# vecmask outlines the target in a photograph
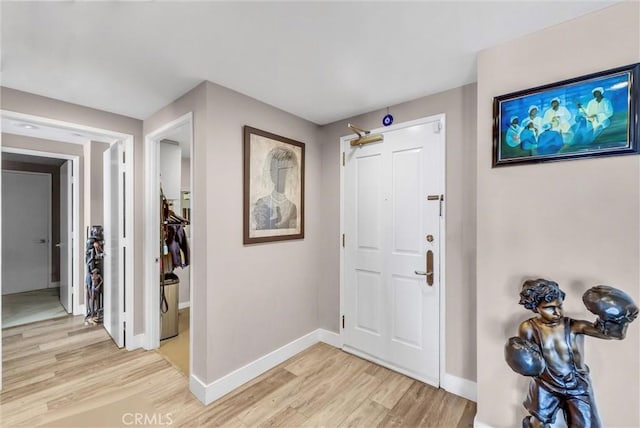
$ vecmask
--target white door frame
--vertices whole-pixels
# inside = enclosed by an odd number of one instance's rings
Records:
[[[88,126],[76,123],[5,110],[0,110],[0,116],[18,121],[40,124],[46,127],[51,127],[69,131],[107,137],[113,140],[122,140],[125,145],[126,158],[125,171],[128,178],[125,189],[126,212],[125,210],[126,236],[125,245],[130,256],[125,262],[126,268],[126,290],[126,312],[125,316],[126,324],[126,347],[129,351],[139,346],[134,342],[135,319],[134,308],[135,310],[133,289],[134,281],[134,267],[135,241],[133,236],[134,230],[134,135]],[[2,387],[2,348],[0,344],[0,391]],[[0,278],[0,318],[1,316],[1,298],[2,282]],[[0,229],[0,240],[2,239],[1,228]],[[91,139],[87,137],[87,144]],[[0,273],[2,268],[0,261]],[[0,140],[0,151],[2,146]]]
[[[75,162],[72,160],[66,160],[59,168],[60,181],[58,180],[60,200],[59,207],[59,229],[62,230],[63,226],[66,233],[66,237],[60,232],[59,242],[55,245],[59,249],[60,259],[60,266],[59,277],[60,290],[59,295],[61,302],[63,299],[63,287],[66,289],[64,295],[66,298],[63,304],[65,310],[70,309],[70,313],[73,314],[76,305],[73,299],[75,295],[74,275],[75,255],[77,251],[78,242],[75,235],[77,228],[75,223],[76,215],[74,211],[75,204],[74,197],[75,182],[74,167]],[[66,287],[62,280],[63,271],[66,271]],[[64,194],[66,199],[63,204],[62,196]],[[65,216],[61,216],[63,208]],[[66,265],[63,270],[63,265]]]
[[[159,192],[160,184],[159,178],[160,164],[160,141],[172,130],[182,126],[188,126],[191,147],[190,170],[190,180],[193,186],[193,113],[189,112],[178,118],[145,135],[145,211],[144,218],[146,219],[144,245],[145,293],[145,315],[146,337],[144,349],[157,349],[160,345],[160,284],[158,283],[160,275],[160,266],[159,262],[160,254],[160,234],[159,230],[160,220],[159,210],[160,204],[160,196]],[[193,311],[190,315],[189,366],[191,372],[193,357],[193,343],[192,339],[194,315]],[[189,271],[190,293],[190,308],[194,309],[193,300],[193,267]],[[197,200],[192,190],[190,202],[192,212],[194,212],[194,198],[197,204]],[[190,226],[191,230],[191,236],[195,236],[194,227],[198,226],[192,222]]]
[[[440,220],[440,278],[439,311],[439,383],[442,384],[445,378],[446,344],[445,336],[446,328],[445,298],[446,294],[445,279],[446,229],[445,225],[446,213],[446,193],[442,206],[442,216]],[[388,127],[379,128],[371,130],[371,134],[380,134],[427,123],[440,121],[442,126],[440,131],[443,139],[443,144],[446,144],[446,118],[444,113],[393,125]],[[357,137],[353,134],[340,137],[340,149],[338,162],[340,163],[340,233],[344,234],[344,227],[345,169],[343,165],[343,153],[350,149],[350,141]],[[344,349],[344,340],[342,324],[342,318],[345,308],[344,298],[345,294],[344,264],[345,250],[340,239],[339,247],[340,251],[340,300],[339,327],[340,333],[339,346]],[[445,184],[445,194],[446,192],[446,150],[442,150],[443,174],[442,180]]]
[[[73,315],[78,315],[84,313],[84,302],[79,302],[79,295],[76,291],[80,285],[79,278],[80,265],[82,261],[78,260],[79,240],[79,187],[75,181],[79,175],[79,156],[69,155],[26,149],[7,147],[2,147],[1,152],[8,153],[68,160],[72,162],[72,171],[74,183],[72,196],[71,194],[73,209],[73,229],[69,234],[69,242],[73,242],[73,261],[71,274],[72,276],[71,287],[73,291],[73,299],[72,303],[73,309]],[[51,248],[48,256],[51,259]]]

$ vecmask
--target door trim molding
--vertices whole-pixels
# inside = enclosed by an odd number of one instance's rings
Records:
[[[442,204],[443,210],[440,219],[440,279],[439,302],[439,378],[437,386],[442,383],[446,375],[446,292],[445,264],[446,246],[446,205],[447,199],[446,196]],[[440,131],[443,141],[442,160],[443,164],[442,175],[442,188],[446,190],[446,114],[442,113],[396,124],[388,127],[377,128],[370,131],[372,134],[389,132],[414,126],[440,121],[441,125]],[[342,247],[342,241],[339,238],[340,266],[339,270],[340,280],[340,309],[338,322],[342,349],[349,349],[350,353],[354,349],[344,345],[344,330],[341,323],[341,317],[344,313],[345,307],[344,297],[345,293],[344,268],[345,248]],[[345,166],[340,166],[340,235],[344,234],[345,222],[344,216]],[[340,148],[336,162],[342,165],[342,153],[351,149],[350,141],[357,137],[353,134],[340,137]],[[375,359],[377,363],[415,378],[415,376],[386,363]],[[358,351],[353,353],[360,356],[369,355]],[[419,380],[434,384],[423,379]]]
[[[193,147],[194,143],[193,120],[193,112],[189,112],[177,118],[148,133],[144,136],[145,144],[144,160],[145,168],[145,185],[144,216],[146,220],[144,232],[144,260],[143,264],[145,283],[145,338],[143,346],[147,350],[159,348],[160,344],[160,287],[158,280],[160,273],[160,264],[155,260],[160,258],[159,239],[159,226],[160,222],[159,211],[160,196],[157,190],[160,184],[159,177],[160,141],[169,131],[180,126],[188,125],[191,149],[190,182],[193,187]],[[193,369],[193,321],[195,316],[193,301],[193,268],[189,269],[190,297],[189,304],[191,308],[190,321],[189,361],[190,373]],[[192,188],[190,203],[192,212],[194,212],[194,193]],[[193,220],[190,225],[190,236],[195,237]],[[193,240],[189,243],[193,248]]]
[[[79,186],[75,185],[73,188],[72,200],[73,198],[73,231],[71,235],[74,243],[73,253],[75,257],[72,266],[72,287],[76,290],[83,284],[80,280],[80,267],[84,262],[79,256],[80,247],[79,234],[79,221],[80,213],[79,206],[80,199]],[[76,155],[72,155],[28,149],[2,146],[1,152],[26,155],[68,160],[72,162],[72,173],[76,180],[79,178],[79,165],[80,157]],[[72,315],[84,314],[85,303],[78,301],[79,293],[76,291],[72,301]]]

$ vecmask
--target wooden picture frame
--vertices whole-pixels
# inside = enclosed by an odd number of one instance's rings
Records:
[[[564,160],[589,157],[634,154],[639,152],[638,138],[639,130],[638,116],[640,99],[639,93],[640,63],[638,63],[500,96],[493,98],[493,167],[515,164]]]
[[[244,125],[243,163],[243,244],[251,244],[304,238],[304,230],[305,144],[291,139]]]

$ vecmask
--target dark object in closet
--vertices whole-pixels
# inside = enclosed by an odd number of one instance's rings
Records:
[[[177,267],[184,267],[189,265],[189,248],[183,224],[175,224],[169,223],[167,226],[167,237],[166,241],[169,252],[171,255],[174,268]]]
[[[87,269],[85,274],[86,302],[86,309],[85,324],[95,324],[103,322],[103,273],[104,241],[103,226],[92,226],[88,231],[88,236],[85,249],[85,260]]]

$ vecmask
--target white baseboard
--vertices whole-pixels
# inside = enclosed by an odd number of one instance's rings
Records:
[[[274,351],[208,384],[204,382],[193,373],[190,377],[190,389],[195,396],[206,405],[222,397],[242,385],[313,345],[318,342],[322,342],[338,348],[342,347],[341,336],[337,333],[322,329],[318,329],[289,343]],[[477,401],[476,383],[450,374],[445,374],[440,387],[452,393],[473,401]],[[478,428],[490,428],[489,426],[479,422]]]
[[[202,381],[195,375],[191,373],[189,380],[189,387],[190,391],[194,394],[197,399],[206,405],[207,404],[207,385]]]
[[[190,390],[200,401],[207,405],[220,398],[242,385],[313,345],[321,341],[329,344],[335,347],[334,343],[340,343],[340,335],[322,329],[318,329],[293,341],[270,353],[261,357],[250,363],[208,384],[204,383],[200,378],[193,374],[190,375]]]
[[[477,417],[475,418],[474,419],[474,428],[493,428],[493,427],[478,420],[477,421]]]
[[[179,305],[179,310],[190,307],[190,302],[188,301],[186,302],[180,302]]]
[[[451,393],[462,397],[472,401],[477,402],[477,386],[476,382],[475,382],[446,373],[441,381],[441,387],[447,391]]]
[[[337,348],[342,348],[342,340],[340,334],[323,329],[319,329],[317,330],[319,338],[319,341],[330,345]]]

